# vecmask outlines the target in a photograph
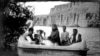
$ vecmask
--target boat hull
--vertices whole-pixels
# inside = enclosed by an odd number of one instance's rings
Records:
[[[86,56],[87,52],[87,50],[59,50],[55,49],[57,50],[53,49],[47,49],[33,48],[23,48],[19,47],[18,50],[18,55],[21,56]]]
[[[82,45],[84,42],[81,43],[73,44],[69,46],[45,46],[45,45],[35,45],[35,44],[30,44],[30,43],[28,43],[28,41],[25,40],[23,36],[20,37],[18,41],[18,56],[86,56],[88,49],[84,48],[82,46],[84,46],[84,45]],[[75,46],[77,46],[75,47]],[[81,48],[82,47],[82,48]]]

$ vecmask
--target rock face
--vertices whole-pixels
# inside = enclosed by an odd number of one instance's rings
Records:
[[[64,4],[55,6],[53,9],[52,7],[49,15],[44,18],[46,19],[41,19],[40,22],[41,20],[42,26],[45,22],[45,25],[50,25],[54,23],[60,26],[64,26],[62,25],[69,26],[78,26],[82,27],[95,26],[100,23],[97,21],[100,20],[99,17],[100,10],[99,12],[100,4],[97,2],[71,2],[73,3]],[[43,16],[41,17],[43,18]]]
[[[60,26],[64,25],[69,26],[74,26],[87,27],[90,23],[90,21],[92,21],[98,18],[99,18],[99,3],[95,2],[96,3],[92,2],[76,2],[74,3],[65,4],[61,5],[58,5],[51,9],[51,13],[50,14],[52,22],[51,20],[51,22],[56,24]]]
[[[36,22],[36,25],[42,26],[47,25],[49,25],[48,22],[49,18],[48,17],[50,16],[46,15],[38,15],[34,16],[39,20]],[[49,21],[50,24],[52,22],[50,21]]]

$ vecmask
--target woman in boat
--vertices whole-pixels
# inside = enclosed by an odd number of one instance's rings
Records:
[[[58,29],[56,24],[53,24],[52,26],[52,30],[51,34],[48,38],[52,43],[56,44],[61,45],[60,42],[60,38]]]
[[[66,26],[63,26],[63,32],[61,34],[61,45],[68,45],[69,43],[69,34],[66,30]]]
[[[81,34],[79,34],[77,29],[73,29],[73,34],[71,36],[70,40],[72,44],[75,43],[81,42],[82,41]]]

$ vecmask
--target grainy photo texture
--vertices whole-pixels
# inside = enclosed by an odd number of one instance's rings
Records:
[[[77,1],[79,2],[63,1],[38,1],[24,0],[26,1],[21,0],[17,1],[18,0],[11,0],[9,1],[0,1],[0,56],[99,56],[100,54],[100,3],[98,2],[86,2]]]

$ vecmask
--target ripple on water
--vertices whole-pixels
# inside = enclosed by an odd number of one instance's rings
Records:
[[[100,56],[100,41],[91,41],[87,42],[88,44],[89,49],[90,49],[87,54],[87,56]]]

